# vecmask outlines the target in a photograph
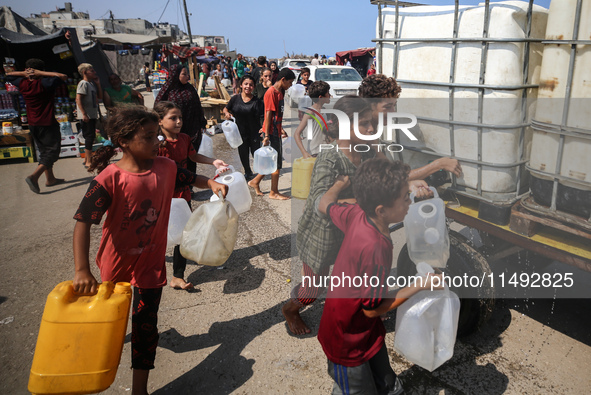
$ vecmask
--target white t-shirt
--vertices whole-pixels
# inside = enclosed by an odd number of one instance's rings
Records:
[[[318,59],[315,58],[311,60],[311,65],[319,65],[320,63]]]
[[[325,143],[325,136],[322,131],[319,125],[313,119],[309,118],[308,124],[301,133],[301,136],[304,147],[311,155],[316,155],[320,153],[320,145]],[[312,128],[312,139],[308,141],[308,129],[311,122]]]

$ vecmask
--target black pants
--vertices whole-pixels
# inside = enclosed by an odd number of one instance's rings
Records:
[[[162,292],[162,288],[142,288],[134,287],[132,322],[132,369],[150,370],[154,368],[154,363],[159,337],[157,326],[158,318],[158,313]]]
[[[238,148],[239,155],[241,163],[244,169],[245,176],[251,176],[253,173],[250,166],[250,155],[254,156],[254,152],[261,147],[261,140],[258,134],[255,136],[246,136],[242,135],[243,144],[241,144]]]
[[[54,163],[58,160],[61,149],[61,135],[59,125],[46,126],[34,126],[30,125],[30,130],[34,140],[35,144],[39,150],[39,156],[38,160],[39,164],[44,165],[47,169],[51,169]]]
[[[180,246],[178,245],[174,247],[173,260],[173,277],[184,279],[184,275],[186,267],[187,259],[181,255],[180,250]]]
[[[85,155],[91,155],[96,135],[96,119],[89,119],[89,122],[80,121],[82,130],[82,134],[85,140]]]

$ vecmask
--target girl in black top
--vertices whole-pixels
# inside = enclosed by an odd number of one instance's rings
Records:
[[[258,99],[263,100],[266,92],[273,84],[272,81],[272,72],[270,68],[264,67],[261,71],[261,76],[260,80],[256,85],[254,92],[254,94]]]
[[[263,101],[258,99],[253,93],[255,82],[252,76],[246,74],[241,78],[239,83],[240,93],[232,97],[223,111],[226,119],[234,117],[243,141],[243,144],[238,147],[240,159],[244,169],[246,180],[252,179],[254,175],[251,169],[249,151],[254,157],[254,153],[261,145],[260,133],[261,125],[261,119],[264,114],[264,106]]]

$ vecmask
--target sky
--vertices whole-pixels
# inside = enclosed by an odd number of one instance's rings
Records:
[[[191,31],[193,35],[223,35],[229,40],[230,48],[252,57],[264,55],[270,58],[279,58],[288,53],[312,55],[316,53],[332,56],[339,51],[375,46],[371,41],[375,36],[375,27],[377,16],[377,6],[370,4],[370,0],[302,0],[298,1],[274,0],[258,0],[254,1],[234,0],[186,0],[190,19]],[[187,32],[183,9],[182,0],[99,0],[70,0],[75,12],[89,12],[91,20],[109,18],[109,11],[113,12],[115,19],[139,18],[154,22],[167,22],[178,25],[183,31]],[[34,13],[54,11],[57,7],[64,8],[64,1],[32,0],[8,0],[6,4],[15,12],[24,17]],[[454,5],[454,0],[414,0],[414,2],[433,5]],[[548,8],[551,0],[534,0],[535,4]],[[479,0],[460,0],[461,5],[479,4]]]

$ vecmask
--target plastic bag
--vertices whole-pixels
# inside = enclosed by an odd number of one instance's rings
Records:
[[[238,214],[231,204],[222,197],[220,192],[220,201],[203,204],[196,210],[192,214],[183,231],[180,247],[180,251],[184,258],[190,259],[200,264],[210,266],[219,266],[226,262],[234,248],[237,236],[238,222]]]
[[[182,233],[191,215],[191,211],[185,199],[179,198],[173,198],[171,202],[171,207],[169,219],[167,239],[167,248],[173,247],[180,244],[181,242]]]
[[[458,296],[447,288],[443,290],[418,292],[397,308],[394,348],[398,353],[404,356],[407,360],[432,372],[452,357],[457,333],[460,304]]]

